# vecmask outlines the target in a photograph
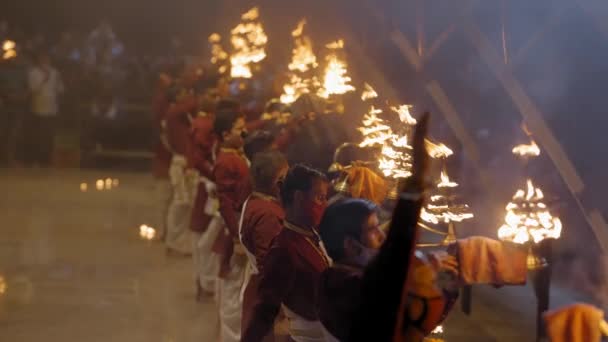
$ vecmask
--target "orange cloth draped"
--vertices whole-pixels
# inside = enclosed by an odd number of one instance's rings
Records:
[[[545,313],[544,318],[547,329],[548,338],[552,342],[599,342],[601,339],[600,324],[603,318],[603,311],[591,305],[579,303]]]
[[[495,286],[510,285],[522,285],[526,283],[527,273],[527,251],[513,244],[500,242],[489,238],[477,236],[459,240],[448,248],[448,252],[456,257],[459,263],[459,275],[460,279],[463,284],[490,284]]]
[[[355,166],[347,170],[348,176],[348,182],[350,189],[351,196],[354,198],[361,198],[366,199],[378,204],[383,203],[388,191],[386,181],[369,168],[362,166]]]

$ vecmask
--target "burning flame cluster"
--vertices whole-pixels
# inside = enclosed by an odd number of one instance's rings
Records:
[[[347,74],[347,66],[346,62],[340,59],[337,53],[344,48],[344,40],[339,40],[326,45],[326,47],[332,51],[326,56],[326,66],[324,72],[322,85],[317,94],[320,97],[327,99],[331,95],[339,95],[354,91],[356,89],[350,84],[351,79]]]
[[[17,57],[16,47],[16,43],[14,41],[10,40],[5,40],[2,45],[3,57],[4,60],[8,60]]]
[[[514,196],[512,200],[506,207],[505,224],[498,229],[498,237],[502,240],[508,240],[519,244],[523,244],[531,241],[537,243],[547,238],[552,238],[556,239],[561,236],[562,224],[560,219],[551,215],[546,204],[543,202],[544,196],[542,190],[535,187],[531,180],[527,180],[527,190],[519,189]]]
[[[211,45],[211,64],[218,66],[218,70],[220,74],[224,74],[227,70],[226,62],[228,58],[228,54],[223,48],[221,41],[221,37],[218,33],[214,33],[209,36],[208,40]]]
[[[408,138],[407,134],[397,134],[385,120],[378,116],[385,111],[372,105],[363,118],[362,126],[357,129],[363,134],[363,139],[359,144],[360,147],[381,147],[381,154],[378,161],[378,166],[386,178],[387,176],[395,179],[411,177],[411,166],[412,158],[410,153],[411,147],[408,142]],[[401,122],[409,127],[417,122],[411,115],[409,109],[412,107],[408,105],[402,105],[395,107],[390,107],[391,111],[398,114]],[[361,98],[365,101],[379,97],[377,93],[369,84],[365,84]]]
[[[401,135],[394,133],[392,129],[385,120],[378,116],[384,111],[371,105],[369,111],[365,115],[362,121],[363,126],[358,128],[364,137],[362,142],[358,144],[361,147],[368,147],[381,146],[381,154],[378,161],[378,167],[386,177],[397,178],[406,178],[411,176],[411,166],[412,158],[409,152],[412,148],[408,143],[408,139],[406,135]]]
[[[252,65],[260,62],[266,58],[265,46],[268,40],[268,38],[264,31],[262,24],[258,21],[259,15],[259,9],[255,7],[241,16],[242,22],[231,30],[231,42],[234,52],[230,57],[231,67],[231,72],[230,74],[232,78],[252,78]]]
[[[308,36],[304,35],[305,20],[301,20],[296,28],[292,33],[294,40],[294,47],[292,53],[292,60],[288,66],[289,72],[289,83],[285,84],[283,88],[283,93],[280,98],[280,101],[285,104],[290,104],[296,101],[301,95],[311,93],[314,88],[318,88],[320,84],[316,76],[310,74],[318,65],[316,56],[314,53],[311,40]]]
[[[434,224],[456,222],[461,222],[465,220],[473,218],[475,216],[470,212],[470,208],[465,204],[454,203],[453,196],[451,193],[454,189],[458,187],[458,183],[451,180],[446,171],[441,171],[440,180],[437,186],[439,193],[430,197],[430,201],[421,212],[421,219],[426,222]]]
[[[561,236],[562,226],[561,220],[557,217],[552,216],[547,205],[544,202],[544,195],[541,189],[535,187],[532,180],[528,179],[526,183],[526,188],[517,190],[511,201],[507,204],[506,209],[505,223],[498,230],[498,235],[499,239],[509,241],[520,244],[524,244],[529,242],[538,243],[547,238],[557,239]],[[533,141],[529,144],[515,146],[512,151],[514,155],[524,158],[532,158],[540,155],[540,147]]]

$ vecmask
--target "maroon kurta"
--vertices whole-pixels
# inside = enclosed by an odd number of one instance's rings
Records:
[[[220,234],[214,244],[213,249],[216,253],[220,254],[222,259],[220,275],[224,274],[228,269],[229,262],[233,249],[233,242],[238,239],[238,226],[241,207],[251,192],[252,187],[249,172],[249,167],[247,161],[238,151],[233,149],[221,148],[217,158],[213,174],[216,183],[219,202],[220,206],[219,210],[221,215],[225,222],[228,234]]]
[[[348,334],[352,317],[358,306],[361,293],[361,283],[363,274],[363,270],[348,266],[337,264],[327,269],[323,272],[319,283],[318,304],[318,311],[319,319],[327,330],[340,341],[346,341],[348,338]]]
[[[192,135],[193,143],[187,159],[189,167],[196,169],[201,176],[213,181],[213,149],[215,141],[215,137],[213,131],[213,116],[197,116],[192,123]],[[207,189],[205,183],[200,182],[198,188],[190,222],[190,226],[191,230],[201,233],[205,231],[212,217],[204,212],[208,199]]]
[[[190,124],[189,115],[196,107],[196,99],[193,97],[187,97],[177,104],[173,104],[169,107],[166,118],[166,128],[168,140],[173,152],[185,156],[191,148],[192,141],[190,133]]]
[[[270,248],[272,241],[283,229],[284,211],[280,204],[275,198],[264,195],[253,193],[247,204],[243,217],[243,222],[240,233],[242,242],[247,251],[255,257],[258,272],[262,271],[264,260]],[[250,278],[244,293],[243,303],[242,326],[246,327],[252,316],[254,305],[258,297],[257,292],[260,276],[259,274],[254,274]]]
[[[258,298],[254,306],[250,321],[243,331],[242,342],[259,342],[270,332],[282,303],[290,310],[305,319],[313,321],[318,319],[316,307],[318,282],[321,274],[329,265],[329,261],[321,249],[318,237],[309,230],[298,228],[286,223],[284,228],[274,240],[264,262],[263,270],[258,288]]]

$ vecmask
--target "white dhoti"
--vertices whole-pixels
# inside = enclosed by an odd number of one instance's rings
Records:
[[[282,308],[284,313],[288,320],[288,327],[290,338],[296,342],[325,342],[324,327],[320,321],[309,321],[296,314],[283,305]]]
[[[173,193],[173,190],[170,181],[166,179],[156,179],[155,182],[154,187],[155,205],[153,215],[155,216],[152,220],[152,226],[157,228],[159,237],[163,240],[165,239],[167,231],[167,227],[168,209],[170,205]]]
[[[239,342],[241,338],[241,326],[242,308],[241,289],[245,278],[246,262],[246,257],[242,254],[235,252],[231,260],[231,267],[230,271],[225,278],[220,279],[219,293],[219,312],[221,328],[221,341],[226,342]]]
[[[218,235],[222,230],[223,226],[223,218],[215,216],[211,221],[206,231],[201,234],[194,233],[198,238],[196,239],[193,253],[193,257],[195,268],[195,274],[202,289],[207,292],[212,293],[216,292],[219,270],[219,265],[220,261],[218,255],[211,250]]]
[[[170,178],[173,189],[173,196],[168,209],[167,218],[167,228],[166,243],[167,247],[182,253],[188,254],[192,253],[194,235],[189,228],[191,215],[198,185],[198,176],[196,171],[192,170],[186,170],[187,160],[182,156],[178,155],[174,155],[170,167]]]

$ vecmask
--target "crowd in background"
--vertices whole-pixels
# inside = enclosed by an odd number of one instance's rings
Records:
[[[45,32],[28,32],[13,26],[8,21],[0,21],[0,41],[4,47],[14,43],[11,55],[5,53],[0,60],[0,164],[5,165],[37,164],[48,165],[51,159],[51,150],[39,152],[44,156],[38,156],[32,160],[32,153],[39,153],[23,146],[28,143],[39,145],[43,143],[50,146],[56,140],[65,140],[65,136],[78,136],[75,143],[78,148],[93,144],[97,138],[104,139],[95,131],[103,130],[104,122],[115,120],[119,121],[129,114],[139,116],[139,122],[149,123],[149,103],[154,83],[160,71],[174,68],[185,60],[186,56],[177,54],[178,49],[168,49],[165,55],[151,55],[125,46],[108,22],[102,22],[87,33],[66,31],[56,35]],[[41,96],[56,104],[57,108],[42,110],[48,113],[36,113],[34,101],[40,102]],[[53,132],[48,127],[41,132],[35,120],[41,114],[52,124]],[[42,68],[42,78],[36,81],[32,73],[35,68]],[[47,84],[46,70],[53,75]],[[177,40],[172,45],[180,45]],[[35,138],[42,134],[45,138]]]

